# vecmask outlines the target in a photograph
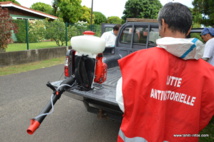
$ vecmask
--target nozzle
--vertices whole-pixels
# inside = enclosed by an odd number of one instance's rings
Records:
[[[51,100],[44,109],[38,116],[33,118],[32,120],[31,118],[30,125],[27,130],[27,133],[31,135],[35,132],[46,117],[49,113],[50,115],[50,110],[53,109],[53,106],[57,101],[60,97],[63,92],[64,92],[66,88],[64,87],[70,86],[71,83],[71,85],[75,82],[75,78],[74,77],[70,77],[70,78],[64,80],[61,85],[61,89],[60,87],[59,90],[56,90],[52,84],[48,82],[47,85],[49,87],[54,91],[53,95],[51,96]]]
[[[27,130],[27,133],[31,135],[37,130],[40,125],[40,122],[37,121],[33,119],[30,121],[30,125]]]

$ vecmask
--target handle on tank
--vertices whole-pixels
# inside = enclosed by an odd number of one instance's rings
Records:
[[[36,117],[32,119],[31,118],[30,125],[27,130],[27,133],[31,135],[38,129],[40,125],[43,121],[52,108],[52,107],[57,101],[61,96],[62,93],[70,86],[74,84],[75,80],[75,79],[72,75],[71,77],[66,79],[61,83],[59,88],[55,89],[48,81],[47,86],[49,87],[54,91],[51,101],[47,104],[43,111]]]

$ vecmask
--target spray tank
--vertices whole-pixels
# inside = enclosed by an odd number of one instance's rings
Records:
[[[27,133],[31,135],[37,130],[47,115],[51,114],[53,111],[54,105],[60,98],[64,91],[68,89],[73,89],[73,88],[84,91],[88,91],[93,89],[93,86],[94,82],[102,84],[106,79],[107,70],[107,66],[106,64],[102,62],[103,54],[103,52],[105,48],[105,41],[99,37],[94,36],[95,33],[91,31],[86,31],[80,36],[76,36],[71,38],[72,51],[74,60],[72,66],[73,64],[73,73],[67,78],[61,82],[60,86],[56,89],[51,83],[47,82],[46,86],[53,90],[53,93],[50,101],[39,115],[30,120],[30,125],[27,130]]]

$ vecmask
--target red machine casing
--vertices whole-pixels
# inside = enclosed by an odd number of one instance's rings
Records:
[[[106,81],[107,75],[107,64],[102,62],[103,56],[103,54],[98,54],[96,58],[95,72],[95,76],[94,81],[95,82],[100,84]]]

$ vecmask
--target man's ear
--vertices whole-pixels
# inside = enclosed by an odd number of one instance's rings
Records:
[[[192,26],[191,26],[186,35],[187,37],[190,33],[192,28]]]
[[[162,27],[162,29],[161,29],[164,34],[166,30],[166,29],[168,26],[165,22],[165,20],[163,19],[161,19]]]

